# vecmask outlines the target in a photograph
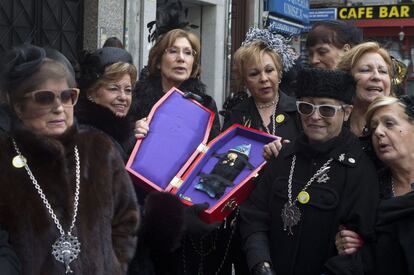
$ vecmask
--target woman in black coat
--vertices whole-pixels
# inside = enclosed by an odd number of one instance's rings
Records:
[[[336,242],[339,255],[346,255],[355,253],[363,256],[363,270],[360,266],[360,273],[364,271],[368,274],[414,274],[414,255],[413,251],[414,229],[414,175],[413,171],[414,155],[414,149],[412,141],[414,137],[414,96],[404,96],[399,99],[392,97],[381,96],[375,99],[369,107],[366,115],[367,123],[372,133],[372,141],[375,152],[380,160],[386,164],[385,168],[379,172],[380,182],[380,202],[377,213],[375,230],[376,236],[374,243],[365,240],[361,250],[361,236],[350,230],[343,230],[337,235]],[[336,272],[344,270],[349,270],[349,266],[343,265],[333,268]]]
[[[161,97],[173,87],[176,87],[185,93],[190,92],[192,97],[215,113],[214,123],[210,133],[209,140],[217,136],[220,132],[220,124],[216,105],[214,99],[206,93],[206,86],[200,81],[200,41],[195,35],[187,31],[180,29],[173,29],[161,37],[151,49],[149,55],[148,67],[144,69],[148,71],[148,75],[142,74],[134,90],[134,95],[132,111],[138,121],[136,125],[136,137],[141,138],[146,135],[148,128],[146,118],[154,105]]]
[[[230,245],[236,230],[232,219],[226,222],[209,225],[199,219],[198,213],[209,207],[205,204],[197,204],[190,207],[183,206],[178,197],[164,193],[150,194],[146,202],[142,228],[141,228],[136,256],[130,268],[130,275],[147,274],[228,274],[232,271],[229,253]],[[220,129],[215,102],[205,91],[205,85],[199,80],[200,70],[200,43],[197,37],[191,33],[180,29],[174,29],[162,36],[155,44],[149,53],[148,71],[149,75],[140,79],[134,90],[134,98],[137,104],[133,106],[136,116],[140,119],[136,124],[135,132],[137,138],[144,138],[148,132],[148,124],[145,118],[155,103],[174,86],[185,92],[192,92],[191,96],[216,113],[213,127],[210,133],[209,140],[218,135]]]
[[[279,88],[283,73],[291,68],[297,56],[287,42],[282,36],[273,34],[266,30],[252,28],[246,35],[246,39],[238,50],[234,53],[234,76],[237,82],[238,91],[245,87],[250,92],[250,97],[246,99],[231,109],[226,117],[223,128],[226,129],[236,123],[282,137],[283,139],[294,140],[300,132],[300,123],[298,119],[296,110],[295,99],[282,92]]]
[[[371,237],[378,191],[376,172],[372,163],[362,150],[358,138],[343,127],[343,122],[348,119],[352,109],[352,99],[355,92],[354,82],[351,76],[341,72],[316,69],[310,69],[299,72],[297,95],[299,99],[297,103],[304,131],[295,141],[284,146],[276,159],[271,162],[257,181],[257,186],[249,198],[241,207],[241,231],[249,267],[253,274],[310,274],[320,275],[324,273],[324,263],[330,258],[336,255],[335,242],[335,235],[340,224],[354,229],[367,238]]]
[[[130,114],[130,110],[132,99],[132,90],[137,77],[137,72],[135,67],[132,63],[132,57],[128,52],[121,48],[109,47],[105,47],[94,52],[86,56],[81,65],[81,72],[79,83],[81,90],[81,95],[75,110],[75,115],[79,123],[92,127],[107,134],[112,140],[120,152],[126,162],[135,143],[134,132],[133,133],[134,122]]]
[[[8,241],[8,233],[0,228],[0,273],[3,275],[16,275],[20,273],[20,264],[18,259],[15,253],[10,245]]]

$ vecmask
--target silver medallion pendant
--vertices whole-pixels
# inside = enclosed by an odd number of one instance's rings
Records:
[[[65,273],[73,273],[70,267],[70,263],[77,258],[80,252],[80,243],[77,237],[66,234],[60,237],[56,241],[52,246],[53,250],[52,249],[52,254],[56,260],[64,264],[66,269]]]
[[[293,203],[286,202],[282,210],[281,215],[283,221],[284,227],[284,231],[288,230],[288,235],[293,235],[292,228],[294,226],[298,224],[300,220],[301,216],[301,213],[299,209],[296,205],[297,204]]]

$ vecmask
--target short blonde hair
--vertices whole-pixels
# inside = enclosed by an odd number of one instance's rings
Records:
[[[173,29],[161,37],[155,44],[151,49],[149,53],[148,64],[148,68],[150,76],[156,76],[160,71],[159,66],[166,49],[173,46],[174,42],[179,38],[186,38],[189,42],[192,48],[195,52],[193,65],[191,75],[191,77],[198,77],[200,74],[200,51],[201,49],[200,42],[196,35],[195,35],[190,32],[180,29]]]
[[[274,62],[280,78],[282,76],[283,68],[281,57],[276,53],[272,50],[267,47],[265,43],[261,41],[258,41],[253,43],[248,46],[242,46],[234,53],[233,62],[233,76],[236,83],[236,88],[238,92],[243,89],[245,81],[245,74],[246,64],[253,62],[257,64],[261,62],[262,58],[265,53],[269,54]]]
[[[131,81],[131,86],[135,86],[134,85],[137,79],[137,70],[135,66],[129,63],[123,62],[117,62],[105,67],[105,69],[104,74],[97,80],[95,82],[87,91],[87,94],[94,91],[98,90],[100,87],[108,85],[113,82],[118,80],[124,76],[126,74],[130,75]]]
[[[376,53],[380,55],[384,60],[387,66],[391,83],[394,75],[393,64],[392,60],[387,50],[383,48],[376,42],[366,42],[358,45],[354,47],[344,54],[341,58],[337,66],[337,69],[345,71],[351,74],[352,69],[363,55],[367,53]],[[394,86],[392,85],[390,93],[391,95],[395,95],[394,90]]]
[[[392,105],[396,103],[400,105],[404,110],[406,106],[397,98],[392,96],[378,96],[368,107],[366,114],[365,115],[366,123],[369,127],[372,118],[375,112],[380,109],[384,107]]]

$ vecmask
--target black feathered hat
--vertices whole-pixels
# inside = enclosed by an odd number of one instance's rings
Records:
[[[148,23],[147,26],[149,33],[148,38],[148,42],[155,41],[160,37],[166,33],[174,29],[179,29],[198,28],[198,26],[191,24],[185,20],[187,16],[187,9],[184,9],[182,4],[180,0],[168,1],[170,0],[164,0],[164,2],[158,4],[157,9],[156,20]]]
[[[412,119],[414,119],[414,96],[410,95],[403,95],[399,97],[399,101],[405,105],[405,111],[408,116]]]
[[[297,79],[297,87],[296,94],[297,98],[306,97],[323,97],[335,99],[345,102],[347,104],[351,104],[355,95],[355,87],[356,83],[351,75],[345,72],[337,70],[330,70],[314,68],[306,68],[299,71]]]
[[[104,73],[106,67],[110,65],[118,62],[122,62],[126,63],[133,64],[132,57],[130,53],[123,49],[115,47],[106,47],[99,49],[92,53],[87,53],[81,62],[81,73],[80,77],[78,81],[80,88],[85,90],[92,86],[95,81],[99,79]]]

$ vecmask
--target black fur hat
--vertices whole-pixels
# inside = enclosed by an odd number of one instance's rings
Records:
[[[132,57],[130,53],[123,49],[115,47],[105,47],[95,51],[95,52],[86,54],[81,63],[81,73],[80,77],[78,81],[81,89],[87,89],[97,80],[103,75],[107,66],[113,64],[117,62],[123,62],[133,64]]]
[[[299,71],[297,79],[297,87],[296,94],[297,98],[306,97],[323,97],[335,99],[345,102],[347,104],[352,104],[355,93],[355,88],[356,84],[352,76],[346,72],[335,70],[330,70],[314,68],[306,68]]]

